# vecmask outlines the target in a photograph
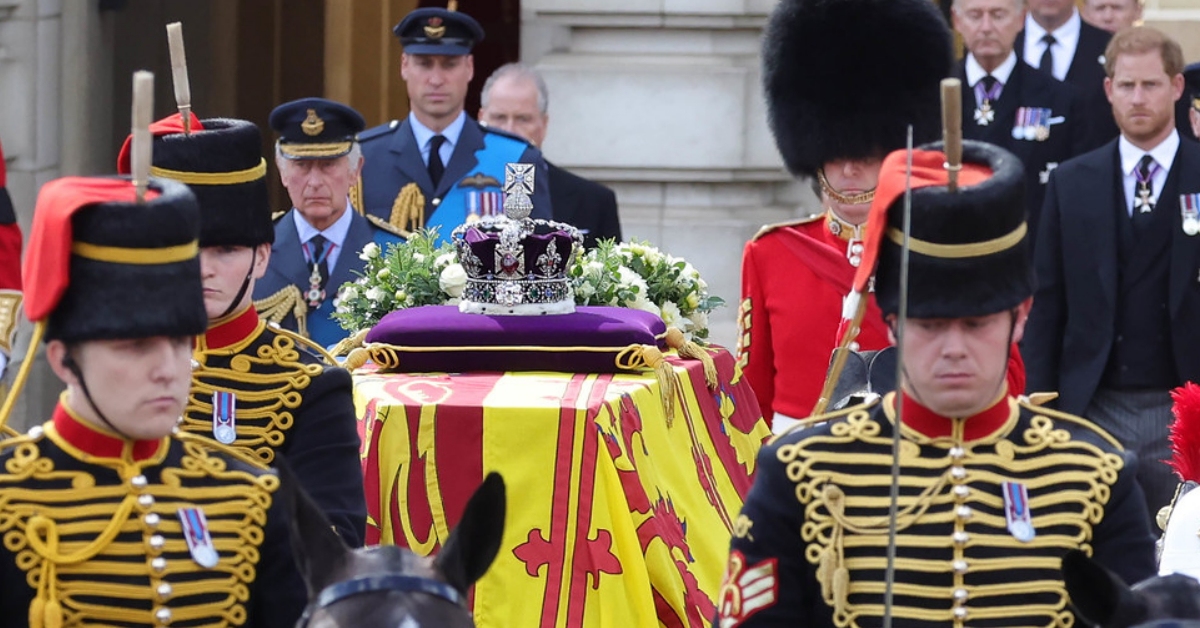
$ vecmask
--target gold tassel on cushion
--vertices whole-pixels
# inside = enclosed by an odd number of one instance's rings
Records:
[[[339,356],[347,354],[352,350],[363,346],[366,335],[370,332],[370,327],[359,331],[352,335],[339,341],[329,353],[333,356]]]
[[[650,345],[630,345],[620,352],[616,359],[616,367],[625,370],[632,370],[647,367],[654,370],[660,389],[660,393],[665,415],[667,427],[672,427],[675,413],[675,403],[678,385],[676,381],[674,370],[657,347]]]
[[[715,390],[719,384],[718,375],[713,359],[706,349],[692,341],[688,341],[681,330],[671,326],[667,331],[666,342],[669,347],[675,349],[680,357],[695,359],[701,362],[704,372],[706,384],[710,390]]]
[[[383,373],[397,372],[401,367],[401,360],[400,355],[395,346],[384,343],[372,343],[354,349],[350,352],[343,364],[348,370],[353,371],[365,365],[367,361],[372,361],[379,367],[379,371]]]

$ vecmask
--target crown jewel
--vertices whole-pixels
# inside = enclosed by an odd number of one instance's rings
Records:
[[[575,255],[582,246],[582,236],[576,228],[563,223],[529,218],[533,206],[531,198],[536,183],[532,164],[511,163],[506,165],[504,216],[486,216],[478,221],[459,226],[452,233],[459,260],[467,274],[467,280],[460,304],[460,311],[468,313],[519,315],[561,314],[574,312],[574,296],[568,272]]]

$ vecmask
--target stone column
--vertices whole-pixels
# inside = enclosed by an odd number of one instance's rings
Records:
[[[729,304],[713,316],[715,341],[730,347],[735,342],[736,312],[740,289],[740,259],[743,246],[763,224],[791,219],[814,212],[818,206],[807,185],[795,184],[783,169],[766,124],[759,69],[760,35],[774,0],[527,0],[522,3],[522,58],[544,73],[550,92],[550,124],[544,151],[548,159],[583,176],[603,182],[616,190],[625,238],[644,239],[692,262],[709,281],[711,291]]]

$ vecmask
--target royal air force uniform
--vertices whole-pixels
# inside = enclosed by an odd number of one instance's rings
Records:
[[[818,400],[842,319],[843,303],[862,258],[867,226],[850,224],[834,207],[857,205],[865,212],[875,191],[864,189],[848,195],[832,188],[823,170],[827,164],[854,160],[866,172],[881,155],[904,146],[910,122],[917,142],[930,141],[940,132],[938,85],[951,68],[951,36],[936,8],[926,0],[873,3],[867,10],[852,2],[784,3],[766,27],[763,49],[763,81],[772,135],[788,170],[795,175],[818,180],[827,204],[822,216],[764,228],[743,248],[738,360],[768,421],[777,432],[809,414]],[[889,344],[886,328],[870,294],[857,349],[880,350]],[[846,75],[872,87],[870,93],[845,88]],[[881,64],[876,60],[887,57],[893,63]]]
[[[0,612],[5,626],[292,626],[306,602],[304,586],[291,556],[279,478],[271,470],[209,440],[182,431],[158,440],[129,440],[83,421],[61,401],[48,422],[0,444]],[[41,189],[25,270],[28,317],[45,325],[46,338],[71,343],[107,338],[176,337],[201,333],[205,326],[196,243],[198,212],[195,198],[182,184],[153,178],[146,203],[136,203],[129,180],[68,178],[51,182]]]
[[[1114,438],[1084,419],[1048,410],[1012,396],[999,378],[993,404],[968,417],[943,417],[920,403],[908,387],[808,421],[772,441],[758,456],[758,473],[735,525],[729,560],[718,598],[716,626],[877,626],[883,624],[894,431],[901,420],[892,618],[895,626],[1078,626],[1068,603],[1060,569],[1062,556],[1070,549],[1082,549],[1131,584],[1154,573],[1153,543],[1136,477],[1136,460]],[[907,308],[911,319],[966,321],[1012,311],[1011,330],[1018,324],[1016,310],[1033,292],[1021,167],[1011,154],[988,144],[966,141],[958,191],[948,193],[940,146],[925,146],[914,155]],[[882,221],[869,222],[883,234],[874,277],[879,310],[892,316],[898,312],[906,153],[898,150],[885,160],[875,204],[883,206]],[[916,357],[905,369],[926,369],[931,380],[936,368]],[[999,362],[979,349],[975,360]]]
[[[359,135],[365,161],[355,202],[375,224],[385,224],[395,233],[402,236],[421,228],[437,227],[440,241],[447,240],[452,229],[463,223],[483,216],[502,213],[506,163],[529,163],[535,166],[535,182],[550,181],[546,163],[539,150],[520,137],[482,125],[461,111],[459,117],[440,133],[453,146],[439,181],[435,186],[422,150],[435,134],[420,123],[415,114],[369,129]],[[467,55],[484,34],[478,23],[468,15],[439,8],[423,8],[410,13],[393,29],[408,55]],[[532,218],[551,219],[549,189],[543,184],[534,187]],[[443,147],[438,154],[451,150]]]
[[[365,263],[358,255],[368,243],[375,243],[383,251],[404,240],[382,223],[373,222],[350,207],[348,202],[347,211],[324,232],[319,232],[293,207],[276,219],[270,264],[265,275],[256,283],[254,297],[260,311],[271,322],[304,335],[327,349],[348,335],[334,317],[336,293],[343,284],[357,280]],[[269,123],[280,136],[277,147],[281,156],[288,160],[335,159],[351,152],[352,142],[365,125],[360,113],[346,105],[320,98],[306,98],[281,105],[271,112]],[[319,234],[328,241],[327,248],[315,257],[310,238]],[[320,269],[321,260],[334,260],[323,274]]]
[[[323,365],[320,347],[294,333],[267,324],[254,307],[238,308],[240,297],[229,306],[236,309],[209,323],[206,331],[195,340],[193,384],[182,428],[232,447],[263,465],[275,465],[284,456],[300,484],[312,495],[347,544],[355,548],[363,544],[366,517],[351,380],[346,370]],[[190,133],[184,134],[178,114],[153,124],[155,142],[152,172],[189,183],[201,204],[200,247],[254,247],[272,242],[276,230],[271,221],[259,130],[248,121],[218,118],[193,121]],[[243,295],[252,282],[248,276],[242,287]]]

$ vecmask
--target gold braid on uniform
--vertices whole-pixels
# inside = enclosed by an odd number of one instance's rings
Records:
[[[388,222],[404,237],[408,237],[412,231],[423,229],[425,224],[425,206],[426,200],[418,185],[414,182],[410,182],[400,190],[393,204]]]
[[[826,177],[823,168],[817,170],[818,181],[822,191],[834,201],[840,204],[847,205],[854,205],[867,204],[873,201],[875,194],[875,189],[873,189],[850,196],[844,194],[833,188]]]
[[[277,330],[262,330],[260,322],[260,329],[241,342],[221,349],[197,350],[194,355],[201,365],[193,371],[191,394],[182,426],[187,431],[204,434],[212,433],[213,392],[233,392],[236,396],[236,436],[232,446],[242,450],[263,463],[269,464],[274,461],[275,449],[282,445],[295,422],[295,412],[303,402],[303,393],[315,377],[323,373],[325,367],[318,363],[305,363],[298,345],[301,341],[291,334]],[[261,337],[270,340],[257,348],[256,355],[243,352],[246,347]],[[223,362],[228,357],[228,367],[218,366],[213,362]],[[234,381],[241,385],[229,385]]]
[[[963,421],[956,419],[953,437],[929,438],[902,426],[900,495],[896,520],[896,574],[952,574],[954,584],[949,589],[915,579],[897,579],[893,616],[902,622],[933,622],[956,626],[1020,616],[1030,625],[1069,626],[1073,621],[1059,573],[1062,548],[1069,545],[1090,553],[1093,528],[1100,520],[1123,462],[1121,456],[1074,438],[1064,425],[1070,418],[1025,404],[1034,413],[1026,429],[1011,433],[1020,417],[1016,400],[1011,400],[1011,413],[1004,433],[966,442],[962,437]],[[875,625],[883,614],[884,583],[879,576],[886,569],[893,437],[881,431],[882,421],[871,414],[878,400],[818,418],[831,421],[828,430],[779,447],[777,454],[804,510],[802,533],[807,561],[815,566],[822,597],[833,610],[834,625],[841,627]],[[1020,477],[1031,494],[1030,514],[1039,536],[1024,544],[1007,533],[1001,483],[1012,477]],[[1030,578],[987,583],[986,578],[966,581],[967,573],[1025,569]],[[971,600],[986,600],[991,606],[968,606],[970,616],[958,617],[951,610],[958,590],[969,594]],[[1049,593],[1059,602],[1039,605],[1023,596]],[[884,410],[892,420],[889,395]]]
[[[0,293],[0,349],[11,357],[13,344],[19,318],[18,314],[23,298],[22,292],[4,288]]]
[[[254,306],[262,319],[279,325],[289,315],[293,316],[297,322],[297,333],[307,338],[307,324],[306,318],[308,310],[307,303],[299,288],[295,284],[290,284],[273,294],[253,302]]]
[[[161,625],[170,622],[172,611],[183,617],[219,618],[218,626],[241,625],[248,619],[244,604],[256,575],[257,546],[261,544],[273,492],[279,487],[278,477],[228,469],[225,460],[208,455],[208,443],[184,442],[184,456],[178,468],[161,468],[161,484],[147,485],[142,470],[160,465],[170,448],[165,442],[156,455],[142,461],[111,459],[115,464],[106,464],[119,474],[122,483],[99,485],[87,470],[57,469],[53,460],[42,455],[40,444],[46,439],[82,461],[88,457],[58,436],[51,422],[35,435],[23,436],[6,444],[14,453],[0,473],[0,536],[36,594],[29,608],[30,628],[59,628],[64,625],[134,624]],[[181,505],[203,509],[219,560],[210,570],[193,562],[176,513]],[[188,606],[181,605],[191,591],[221,590],[228,594]],[[120,578],[149,581],[149,586],[133,584]],[[211,486],[199,485],[196,481],[213,481]]]

